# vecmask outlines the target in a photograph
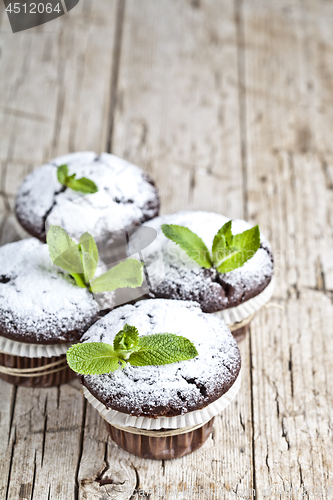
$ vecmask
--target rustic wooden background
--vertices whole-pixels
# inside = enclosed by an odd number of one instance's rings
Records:
[[[255,489],[257,498],[332,498],[332,489],[333,281],[333,2],[324,0],[83,0],[68,14],[42,27],[13,35],[1,1],[0,16],[0,244],[25,237],[12,212],[15,193],[26,174],[54,156],[80,150],[110,151],[143,167],[155,179],[160,190],[163,213],[186,209],[209,210],[258,222],[271,241],[275,252],[277,285],[274,302],[284,308],[265,308],[254,320],[249,337],[242,343],[243,385],[236,401],[216,420],[214,433],[201,450],[177,461],[147,461],[128,455],[108,440],[103,421],[81,395],[78,382],[48,390],[17,388],[1,382],[0,473],[1,500],[129,499],[134,488],[147,498],[253,498]]]

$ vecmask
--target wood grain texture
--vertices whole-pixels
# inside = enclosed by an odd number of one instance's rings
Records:
[[[249,219],[258,221],[271,240],[275,249],[277,285],[276,296],[284,310],[269,309],[255,318],[252,328],[251,340],[253,391],[254,451],[255,479],[258,497],[286,495],[295,498],[316,495],[320,498],[328,498],[332,482],[331,476],[332,436],[331,422],[332,392],[326,382],[332,371],[332,363],[328,353],[332,353],[333,332],[331,319],[332,311],[332,296],[326,284],[331,281],[332,251],[332,197],[330,181],[331,143],[327,139],[327,132],[332,126],[332,113],[326,103],[333,99],[333,87],[327,84],[329,75],[328,53],[333,49],[333,41],[327,30],[332,20],[332,6],[322,2],[281,2],[269,5],[262,2],[243,1],[242,28],[244,32],[244,70],[246,117],[247,163],[247,194]]]
[[[110,119],[110,108],[116,17],[116,2],[93,2],[89,0],[82,0],[78,6],[69,13],[43,26],[13,35],[8,34],[9,24],[8,19],[3,15],[0,33],[5,32],[0,39],[1,58],[0,62],[1,74],[6,76],[0,82],[0,127],[3,132],[0,143],[0,158],[1,164],[0,191],[3,207],[5,229],[1,244],[27,235],[16,223],[15,218],[10,216],[14,203],[14,197],[23,179],[28,173],[53,157],[75,151],[87,150],[104,151],[106,146]]]
[[[0,144],[0,245],[28,236],[17,223],[13,212],[15,194],[24,177],[32,170],[51,158],[71,151],[86,150],[104,151],[108,135],[116,19],[117,15],[116,2],[95,2],[84,0],[70,13],[44,26],[24,32],[10,35],[7,17],[1,16],[0,35],[1,56],[0,61],[1,74],[6,76],[0,82],[0,125],[2,133]],[[0,438],[2,450],[0,483],[1,499],[66,500],[76,497],[78,492],[77,478],[82,445],[85,411],[86,406],[78,382],[64,386],[59,389],[18,389],[1,382],[2,391]]]
[[[234,7],[231,2],[206,1],[201,2],[179,1],[140,2],[126,1],[114,131],[112,142],[113,153],[134,161],[143,167],[155,178],[160,189],[163,214],[181,209],[201,209],[229,213],[232,217],[243,216],[242,195],[243,186],[240,153],[237,51],[237,36]],[[223,188],[228,183],[228,190]]]
[[[140,165],[155,179],[160,189],[163,213],[184,209],[210,210],[257,222],[271,241],[276,259],[277,286],[274,301],[279,307],[264,308],[253,320],[249,337],[241,344],[243,384],[237,399],[215,421],[214,432],[202,448],[191,455],[172,461],[149,461],[130,455],[109,441],[103,420],[83,398],[78,381],[49,390],[15,388],[0,380],[1,399],[0,442],[0,496],[6,500],[130,499],[133,491],[149,499],[254,498],[274,498],[330,498],[332,490],[333,276],[333,152],[332,148],[333,110],[333,5],[325,0],[284,0],[274,3],[255,0],[157,0],[83,1],[70,14],[34,31],[10,36],[8,21],[0,8],[0,66],[3,77],[0,82],[0,244],[26,236],[12,214],[15,193],[24,176],[52,156],[83,149],[109,150]]]

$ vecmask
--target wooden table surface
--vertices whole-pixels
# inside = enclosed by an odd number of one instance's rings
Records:
[[[0,497],[5,500],[131,499],[131,493],[152,499],[254,498],[296,498],[328,498],[332,497],[333,273],[333,3],[327,0],[82,0],[70,13],[39,28],[13,35],[1,1],[0,16],[0,244],[4,244],[26,236],[13,215],[14,196],[24,176],[52,157],[79,150],[110,151],[139,165],[155,179],[160,190],[163,214],[183,209],[201,209],[258,222],[272,243],[275,255],[277,284],[272,307],[263,309],[253,320],[250,334],[240,346],[243,366],[242,388],[235,401],[216,420],[214,432],[203,447],[192,455],[173,461],[148,461],[126,454],[108,439],[104,423],[95,410],[83,399],[78,381],[53,389],[28,389],[1,382]]]

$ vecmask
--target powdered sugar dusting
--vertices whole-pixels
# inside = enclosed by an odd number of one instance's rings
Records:
[[[56,270],[49,256],[48,247],[35,239],[31,238],[0,247],[0,335],[23,342],[42,343],[59,343],[79,340],[82,334],[98,317],[99,307],[92,294],[86,290],[74,285],[70,277]]]
[[[48,227],[52,224],[63,226],[72,237],[79,237],[83,232],[88,231],[94,236],[99,236],[103,234],[136,225],[150,219],[158,214],[159,205],[157,191],[152,182],[142,170],[134,165],[113,155],[105,153],[98,157],[94,152],[84,152],[67,155],[53,160],[32,173],[25,179],[18,193],[16,205],[16,212],[22,224],[34,231],[40,233],[42,237],[45,230],[45,218]],[[57,179],[57,165],[68,164],[69,175],[76,174],[76,178],[86,177],[94,181],[98,189],[96,193],[86,195],[61,186]]]
[[[229,219],[219,214],[199,211],[197,212],[184,211],[173,214],[157,217],[143,225],[156,229],[158,240],[162,248],[164,265],[165,278],[161,284],[152,287],[152,294],[157,297],[174,298],[184,300],[194,300],[200,303],[204,311],[213,312],[233,306],[261,292],[268,284],[273,273],[273,264],[271,250],[269,243],[265,237],[261,234],[261,247],[243,266],[228,273],[219,273],[214,269],[205,269],[201,267],[194,261],[176,244],[164,236],[161,228],[161,224],[173,224],[186,226],[201,237],[207,247],[211,250],[213,240],[216,233]],[[149,248],[145,250],[146,266],[151,283],[160,283],[159,274],[161,266],[154,265],[155,260],[159,257],[153,250],[149,255]],[[238,234],[252,227],[249,223],[242,220],[235,220],[232,224],[232,234]]]
[[[113,343],[114,336],[127,324],[137,326],[140,336],[158,333],[172,333],[186,337],[194,343],[199,354],[195,359],[162,366],[154,366],[136,367],[128,365],[123,369],[110,374],[83,376],[82,381],[92,394],[108,408],[139,416],[180,415],[203,407],[217,399],[229,389],[237,377],[240,367],[240,356],[237,344],[224,322],[215,316],[203,313],[197,303],[157,299],[138,302],[134,305],[126,305],[112,311],[90,328],[82,338],[82,341]]]

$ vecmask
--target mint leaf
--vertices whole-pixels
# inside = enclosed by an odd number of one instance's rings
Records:
[[[65,251],[72,246],[76,246],[75,241],[71,239],[67,233],[62,227],[58,226],[52,225],[49,230],[47,234],[47,242],[50,256],[52,261]]]
[[[260,233],[259,226],[257,225],[250,229],[240,234],[236,234],[233,238],[233,244],[238,247],[243,249],[253,251],[255,247],[257,252],[260,245]]]
[[[83,269],[80,256],[79,246],[72,240],[64,229],[59,226],[53,226],[52,224],[47,234],[47,242],[51,259],[54,264],[71,273],[82,273]]]
[[[135,259],[127,259],[127,260],[118,264],[100,276],[94,279],[91,283],[91,292],[96,293],[110,291],[120,288],[124,288],[128,287],[133,288],[139,287],[143,281],[143,264]]]
[[[82,273],[70,273],[70,274],[74,279],[77,285],[82,288],[86,288],[87,286],[86,282],[85,281],[84,274]]]
[[[215,236],[213,241],[212,250],[212,258],[215,264],[218,260],[218,255],[224,248],[228,248],[232,243],[233,237],[231,229],[232,221],[230,220],[222,226]]]
[[[260,246],[260,234],[259,227],[256,226],[240,234],[233,236],[232,241],[224,246],[223,245],[221,240],[218,246],[218,250],[215,251],[214,256],[214,262],[218,272],[222,273],[226,273],[242,266],[256,253]]]
[[[113,346],[115,351],[129,351],[134,349],[138,346],[139,340],[139,335],[138,331],[136,327],[125,324],[122,330],[118,332],[113,341]]]
[[[68,187],[75,191],[78,191],[83,193],[90,194],[97,193],[98,189],[95,183],[91,180],[85,177],[83,177],[79,179],[72,178],[74,179],[69,179],[66,184],[67,186]]]
[[[80,238],[79,247],[80,250],[83,269],[84,279],[87,284],[91,281],[94,276],[97,268],[99,256],[97,246],[95,242],[93,237],[87,232],[82,234]]]
[[[64,185],[68,176],[69,171],[68,170],[68,166],[65,164],[61,165],[57,168],[57,177],[60,184]]]
[[[119,359],[112,346],[108,344],[99,342],[76,344],[69,348],[66,353],[67,361],[71,369],[77,373],[88,375],[96,375],[113,372],[119,368]]]
[[[67,361],[71,369],[77,373],[91,375],[109,373],[125,366],[127,361],[134,366],[161,365],[192,359],[198,355],[197,349],[191,341],[184,337],[173,334],[165,333],[139,337],[136,327],[125,324],[124,328],[115,336],[113,346],[105,343],[96,342],[76,344],[69,348],[67,352]]]
[[[161,228],[166,237],[178,244],[187,254],[201,266],[205,268],[210,268],[214,265],[218,272],[225,273],[242,266],[246,262],[254,255],[260,246],[260,234],[259,227],[256,226],[240,234],[233,236],[231,229],[232,221],[230,220],[218,231],[214,238],[212,246],[212,257],[201,238],[194,233],[189,229],[183,226],[163,224]]]
[[[197,356],[198,354],[197,350],[191,341],[184,337],[168,333],[162,334],[155,334],[147,336],[139,337],[139,350],[131,355],[128,360],[129,363],[134,366],[159,365],[163,365],[170,364],[174,362],[189,360]]]
[[[82,273],[83,269],[78,244],[69,248],[61,254],[55,259],[53,261],[55,265],[70,273]]]
[[[105,292],[127,287],[135,288],[141,285],[143,281],[143,264],[135,259],[129,259],[120,263],[102,275],[97,278],[93,279],[96,272],[99,257],[97,247],[93,237],[87,232],[81,235],[79,244],[77,244],[70,238],[65,230],[58,226],[51,226],[47,236],[47,243],[49,247],[50,256],[53,262],[71,275],[78,286],[84,288],[89,286],[90,291],[94,293]]]
[[[205,268],[212,268],[212,263],[209,251],[202,239],[186,227],[170,224],[163,224],[161,228],[165,236],[180,246],[187,254],[191,258],[195,261],[201,266]]]
[[[76,175],[75,173],[69,176],[69,171],[68,167],[65,163],[64,165],[60,165],[57,169],[57,176],[59,183],[73,190],[88,194],[97,193],[98,189],[95,183],[91,180],[85,177],[79,178],[81,179],[76,179]]]

